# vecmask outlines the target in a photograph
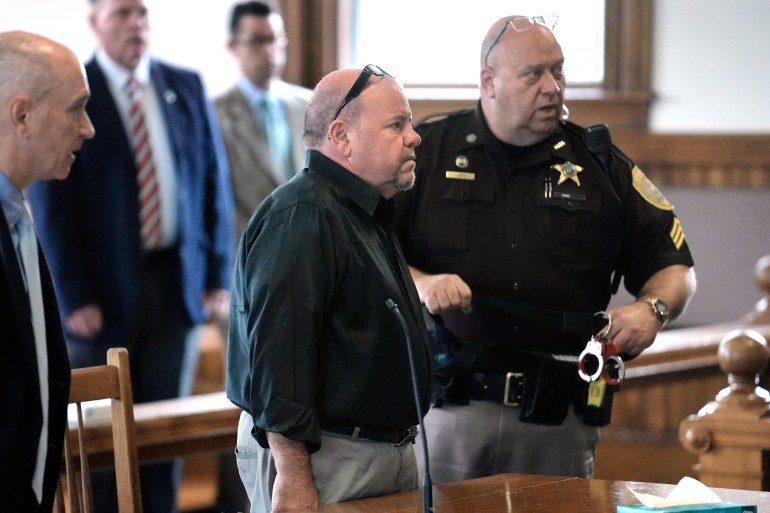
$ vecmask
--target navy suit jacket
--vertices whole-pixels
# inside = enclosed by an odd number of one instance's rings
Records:
[[[63,316],[91,303],[101,305],[105,321],[100,341],[116,346],[135,323],[140,297],[142,261],[140,242],[137,173],[130,142],[101,68],[93,58],[86,66],[92,96],[86,108],[96,131],[95,138],[85,141],[67,180],[38,182],[28,190],[43,247],[48,257]],[[151,76],[167,126],[176,167],[179,219],[178,247],[182,270],[183,298],[191,320],[197,324],[203,320],[201,296],[206,289],[230,289],[232,238],[232,197],[223,143],[200,79],[196,73],[151,60]]]
[[[4,213],[0,207],[0,346],[2,350],[0,361],[0,409],[3,413],[0,422],[0,496],[2,500],[2,511],[30,513],[29,504],[24,508],[21,503],[30,492],[43,420],[36,352],[29,302],[15,250]],[[42,252],[38,251],[45,315],[47,340],[49,399],[48,450],[44,477],[43,498],[40,508],[31,510],[50,513],[59,474],[69,392],[70,370],[66,347],[62,333],[53,286]]]

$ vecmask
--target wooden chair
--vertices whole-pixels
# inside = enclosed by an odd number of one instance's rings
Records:
[[[65,436],[65,473],[61,477],[54,507],[54,513],[93,513],[93,499],[83,424],[82,402],[111,398],[111,419],[119,513],[142,513],[142,509],[135,427],[128,356],[126,348],[110,348],[107,353],[107,365],[72,370],[69,404],[76,404],[77,414],[77,429],[76,438],[67,425]]]

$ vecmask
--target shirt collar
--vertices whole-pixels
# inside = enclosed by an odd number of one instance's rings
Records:
[[[558,123],[555,129],[545,140],[527,147],[527,151],[523,154],[523,158],[511,163],[516,167],[522,167],[531,165],[551,159],[552,157],[574,161],[576,157],[571,147],[570,140],[567,136],[563,121]],[[488,127],[479,101],[472,111],[470,120],[462,133],[463,141],[457,141],[457,145],[463,149],[478,145],[485,145],[492,154],[504,160],[509,160],[509,153],[506,149],[507,145],[495,137]]]
[[[260,88],[244,77],[240,77],[238,80],[237,85],[240,90],[251,106],[256,107],[260,105],[265,99],[272,102],[272,95],[270,94],[270,90],[267,90]]]
[[[7,177],[5,174],[0,171],[0,202],[10,229],[20,220],[28,215],[22,193]]]
[[[334,183],[339,189],[369,215],[373,216],[382,196],[372,187],[360,178],[337,163],[327,157],[317,150],[308,150],[308,167],[313,170],[317,171]]]
[[[116,90],[123,90],[129,77],[133,75],[140,84],[144,86],[150,82],[150,57],[146,54],[142,55],[141,59],[133,71],[125,68],[110,57],[101,47],[95,54],[95,58],[97,62],[111,86]]]

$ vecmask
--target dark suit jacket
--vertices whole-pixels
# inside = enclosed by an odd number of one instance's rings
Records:
[[[42,422],[42,412],[37,361],[30,309],[21,272],[4,213],[0,207],[0,342],[2,353],[0,360],[0,425],[0,495],[2,502],[1,511],[30,513],[29,504],[25,509],[21,503],[30,492]],[[38,253],[45,314],[49,373],[49,407],[48,452],[44,477],[43,503],[37,511],[50,513],[60,468],[70,382],[70,367],[63,337],[52,283],[42,252]]]
[[[66,180],[38,182],[28,189],[43,248],[48,257],[63,316],[90,303],[100,304],[106,325],[101,335],[102,345],[123,345],[122,339],[135,323],[140,295],[142,262],[139,233],[137,173],[130,143],[104,74],[93,58],[86,66],[91,95],[87,110],[96,131],[95,137],[85,142]],[[197,323],[203,320],[201,296],[205,289],[229,289],[232,246],[232,199],[223,144],[198,74],[151,60],[151,75],[168,128],[173,154],[177,164],[179,243],[184,301],[191,320]]]

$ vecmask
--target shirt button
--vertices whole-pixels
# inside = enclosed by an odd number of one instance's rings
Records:
[[[510,244],[511,249],[516,249],[518,246],[518,244],[514,242]]]
[[[518,282],[514,282],[513,285],[513,289],[514,291],[518,291],[519,287],[519,286]]]

